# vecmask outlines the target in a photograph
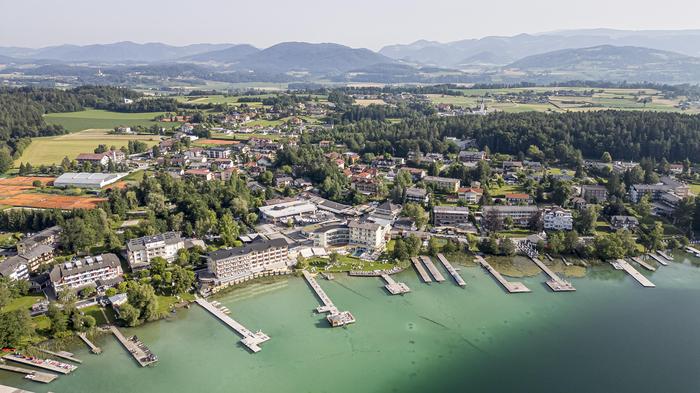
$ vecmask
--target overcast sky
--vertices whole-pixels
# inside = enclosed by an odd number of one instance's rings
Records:
[[[605,27],[623,29],[700,29],[700,0],[592,0],[580,1],[558,0],[483,0],[244,0],[0,0],[0,46],[20,46],[37,47],[68,43],[77,44],[109,43],[118,41],[161,42],[178,45],[203,42],[220,43],[249,43],[262,48],[283,41],[335,42],[351,46],[378,49],[387,44],[409,43],[419,39],[437,40],[443,42],[494,35],[510,35],[568,29]]]

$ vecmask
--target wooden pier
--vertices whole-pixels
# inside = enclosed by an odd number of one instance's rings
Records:
[[[60,362],[55,360],[43,359],[11,353],[2,357],[5,359],[31,366],[62,374],[68,374],[77,369],[77,366]]]
[[[114,326],[110,326],[109,328],[118,340],[131,354],[141,367],[145,367],[158,361],[158,358],[139,340],[134,336],[127,338]]]
[[[260,344],[269,340],[271,338],[261,331],[255,332],[255,333],[251,331],[244,326],[233,319],[220,309],[213,304],[201,298],[197,298],[195,302],[243,337],[241,343],[255,353],[259,352],[261,349]]]
[[[639,257],[631,257],[630,259],[646,269],[650,271],[654,271],[657,269],[656,268],[650,265]]]
[[[654,284],[630,265],[628,262],[622,259],[618,259],[614,262],[623,270],[624,270],[636,280],[644,287],[655,287],[655,284]]]
[[[423,282],[428,283],[432,282],[432,280],[425,269],[423,265],[419,260],[418,257],[411,257],[411,261],[416,270],[423,281]]]
[[[0,393],[35,393],[33,392],[5,385],[0,384]]]
[[[668,266],[668,263],[662,258],[655,254],[651,253],[647,254],[647,255],[656,261],[660,264],[664,266]]]
[[[545,282],[554,292],[571,292],[576,290],[571,283],[567,281],[562,279],[547,266],[541,261],[535,257],[531,257],[532,261],[551,278]]]
[[[697,257],[700,257],[700,250],[699,250],[695,248],[690,246],[686,246],[685,249],[687,252],[692,254]]]
[[[392,277],[387,274],[382,274],[381,276],[387,284],[384,286],[391,295],[395,295],[404,294],[410,292],[410,288],[406,284],[402,282],[396,282]]]
[[[0,365],[0,369],[17,373],[25,374],[25,379],[30,380],[37,382],[44,383],[49,383],[58,378],[58,375],[49,373],[42,372],[30,369],[8,365],[3,362]]]
[[[329,297],[310,273],[303,269],[302,273],[307,282],[316,294],[323,304],[323,305],[316,308],[317,313],[328,313],[327,318],[328,322],[334,327],[339,327],[356,322],[356,320],[352,313],[348,311],[339,311]]]
[[[663,251],[657,250],[657,253],[667,260],[672,261],[674,260],[673,256],[672,256],[667,253]]]
[[[450,273],[458,285],[463,287],[466,286],[466,283],[456,270],[442,253],[438,253],[437,256],[438,259],[449,273]]]
[[[48,350],[39,348],[38,350],[52,356],[60,358],[71,361],[75,363],[81,364],[83,362],[79,359],[75,358],[73,353],[67,352],[65,351],[55,352]]]
[[[532,291],[523,284],[519,282],[509,282],[497,271],[482,257],[477,255],[476,258],[477,262],[491,274],[509,293],[525,293]]]
[[[82,341],[86,343],[90,349],[93,354],[98,354],[102,353],[102,349],[99,347],[95,345],[88,339],[86,334],[84,333],[78,333],[78,335],[82,340]]]
[[[430,272],[436,282],[441,282],[445,281],[445,279],[441,272],[440,272],[434,264],[431,258],[427,256],[420,256],[420,257],[422,261]]]

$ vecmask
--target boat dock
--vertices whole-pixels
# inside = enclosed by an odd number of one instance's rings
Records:
[[[340,327],[357,321],[349,311],[339,311],[329,297],[310,273],[303,269],[302,273],[307,282],[311,287],[323,304],[323,305],[316,308],[317,313],[328,313],[327,318],[328,322],[334,327]]]
[[[570,292],[576,290],[571,283],[567,281],[562,279],[547,266],[541,261],[535,257],[531,257],[532,261],[551,278],[545,282],[554,292]]]
[[[88,346],[93,354],[99,354],[102,352],[101,348],[95,345],[88,339],[86,334],[84,333],[78,333],[78,335]]]
[[[13,353],[11,353],[2,357],[5,359],[31,366],[62,374],[68,374],[77,369],[77,366],[60,362],[55,360],[35,358],[35,357],[21,355]]]
[[[261,331],[253,332],[227,315],[226,312],[218,308],[213,304],[201,298],[197,298],[195,302],[243,337],[241,343],[255,353],[259,352],[261,349],[260,344],[269,340],[271,338]]]
[[[434,264],[432,260],[429,256],[420,256],[420,258],[430,272],[436,282],[441,282],[445,281],[445,279],[441,272],[440,272]]]
[[[406,284],[402,282],[396,282],[392,277],[387,274],[382,274],[381,276],[387,284],[384,286],[391,295],[395,295],[402,294],[410,292],[410,288]]]
[[[438,259],[449,273],[450,273],[458,285],[463,287],[466,286],[466,283],[456,270],[442,253],[438,253],[437,256]]]
[[[141,367],[145,367],[158,361],[158,358],[135,336],[127,338],[114,326],[110,326],[109,328],[118,340],[132,355]]]
[[[525,293],[532,291],[523,284],[519,282],[509,282],[497,271],[482,257],[477,255],[476,258],[478,263],[490,273],[509,293]]]
[[[66,351],[54,352],[49,350],[43,349],[37,349],[40,351],[55,357],[57,357],[74,362],[75,363],[81,364],[83,362],[79,359],[75,358],[73,353],[67,352]]]
[[[18,373],[25,374],[25,379],[34,381],[42,383],[49,383],[58,378],[58,375],[49,373],[46,373],[30,369],[8,365],[3,362],[0,365],[0,369],[4,370]]]
[[[0,384],[0,392],[5,393],[35,393],[33,392],[5,385]]]
[[[686,246],[685,249],[688,252],[695,255],[696,257],[700,257],[700,250],[699,250],[695,248],[690,246]]]
[[[615,262],[622,270],[624,270],[636,280],[644,287],[656,287],[653,283],[640,273],[626,261],[618,258]]]
[[[639,257],[631,257],[630,259],[646,269],[650,271],[654,271],[657,269],[644,261]]]
[[[657,253],[667,260],[672,261],[674,260],[673,256],[672,256],[667,253],[663,251],[657,251]]]
[[[656,261],[660,264],[664,266],[668,266],[668,263],[660,257],[655,254],[651,253],[647,254],[647,255]]]
[[[419,260],[418,257],[411,257],[411,261],[413,265],[417,271],[423,281],[423,282],[428,283],[432,282],[432,280],[425,269],[423,265]]]

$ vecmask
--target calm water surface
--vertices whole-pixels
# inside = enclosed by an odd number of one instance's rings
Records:
[[[677,254],[677,262],[653,272],[644,272],[658,287],[646,289],[624,273],[605,266],[589,269],[588,277],[571,280],[578,290],[574,293],[552,293],[543,285],[544,275],[521,280],[534,291],[529,294],[507,294],[479,267],[463,267],[461,272],[468,285],[462,290],[451,281],[422,285],[412,269],[395,276],[409,285],[413,291],[405,296],[387,296],[381,279],[337,277],[335,281],[318,280],[340,309],[352,311],[359,322],[346,328],[330,329],[323,316],[312,311],[319,303],[303,279],[292,277],[239,289],[217,299],[231,310],[233,317],[251,329],[261,329],[271,337],[259,354],[251,354],[238,344],[239,337],[197,306],[179,312],[175,318],[124,331],[140,336],[161,359],[155,367],[141,369],[111,335],[97,342],[105,350],[99,357],[78,346],[74,351],[84,362],[76,372],[47,385],[22,380],[20,376],[0,370],[0,383],[38,392],[72,393],[175,392],[456,392],[469,391],[494,392],[700,392],[700,268],[690,265],[686,254]]]

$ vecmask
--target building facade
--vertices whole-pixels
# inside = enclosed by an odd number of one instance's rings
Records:
[[[439,189],[445,191],[449,193],[456,193],[460,187],[460,180],[458,179],[449,178],[434,176],[427,176],[423,179],[426,184],[430,184]]]
[[[469,210],[467,207],[449,206],[435,206],[433,209],[433,224],[436,226],[449,226],[461,224],[465,224],[469,222]]]
[[[85,257],[68,262],[60,264],[54,266],[49,275],[52,287],[56,293],[64,289],[79,289],[90,286],[112,285],[121,280],[123,274],[119,259],[115,254],[110,253],[94,256]]]
[[[545,230],[554,230],[559,231],[564,230],[569,231],[573,229],[573,216],[571,211],[557,207],[553,207],[545,210],[543,214],[543,222]]]
[[[131,268],[134,269],[144,268],[150,265],[153,258],[160,257],[169,262],[173,262],[176,258],[179,250],[185,247],[185,243],[179,232],[167,232],[153,236],[147,236],[129,240],[126,248],[127,259]]]
[[[277,271],[287,271],[289,263],[289,251],[287,242],[282,239],[274,239],[268,240],[259,239],[244,246],[213,251],[207,257],[208,272],[213,276],[216,285],[224,284],[230,281],[244,280],[259,273]]]

